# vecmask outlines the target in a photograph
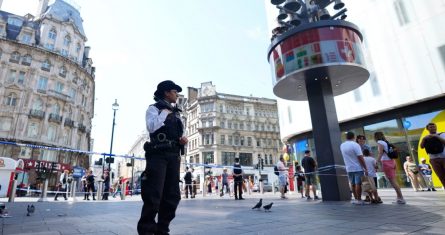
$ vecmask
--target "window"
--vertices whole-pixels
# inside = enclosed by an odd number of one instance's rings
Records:
[[[394,3],[394,7],[397,15],[398,21],[399,19],[399,24],[402,26],[407,24],[410,22],[406,9],[404,2],[404,0],[395,0]]]
[[[41,149],[40,152],[39,160],[41,160],[53,162],[57,162],[57,151],[47,150],[45,150]]]
[[[63,42],[64,47],[69,47],[71,43],[71,37],[68,35],[66,35]]]
[[[47,130],[47,139],[50,141],[55,141],[56,137],[56,130],[57,130],[55,126],[51,125],[50,124]]]
[[[240,138],[240,145],[243,146],[244,146],[244,138],[242,135]]]
[[[28,122],[27,135],[27,136],[33,138],[37,137],[39,125],[40,124],[31,122],[29,124]]]
[[[9,131],[11,128],[12,122],[12,118],[8,118],[4,117],[5,118],[0,118],[0,131]]]
[[[52,107],[52,113],[58,115],[60,112],[60,105],[57,103],[55,103]],[[83,120],[83,115],[82,118]]]
[[[76,46],[76,52],[79,53],[80,53],[81,49],[81,47],[80,43],[77,43]]]
[[[229,145],[233,145],[233,138],[230,134],[228,137],[228,143]]]
[[[46,77],[41,76],[39,79],[37,89],[40,90],[46,90],[47,88],[48,78]]]
[[[14,83],[16,79],[17,75],[17,71],[12,69],[11,69],[9,73],[8,80],[6,80],[10,83]]]
[[[57,31],[55,29],[51,29],[48,34],[48,38],[52,40],[56,40],[57,36]]]
[[[232,122],[228,121],[228,128],[231,129],[232,127]]]
[[[46,71],[50,71],[51,64],[50,64],[49,60],[46,60],[43,62],[42,63],[41,69]]]
[[[238,146],[239,144],[239,136],[237,135],[235,136],[234,137],[234,145]]]
[[[212,152],[203,152],[203,156],[205,164],[209,164],[214,163],[214,153]]]
[[[220,138],[220,143],[221,145],[225,145],[225,135],[221,135]]]
[[[10,93],[7,97],[5,103],[5,105],[10,106],[16,106],[17,100],[17,95],[14,93]]]
[[[8,23],[9,25],[13,25],[19,27],[21,27],[23,23],[24,22],[20,19],[15,18],[11,17],[8,18]]]
[[[76,95],[76,89],[72,88],[70,88],[69,92],[69,96],[72,97],[70,98],[74,100]]]
[[[250,146],[248,147],[252,146],[252,137],[247,137],[247,146]]]
[[[59,75],[62,77],[66,77],[67,70],[65,66],[61,66],[63,67],[60,67],[59,71]]]
[[[56,91],[60,93],[62,93],[64,88],[64,84],[60,82],[56,82],[55,88],[55,92]]]
[[[225,128],[225,120],[222,120],[220,123],[220,127],[223,128]]]
[[[32,33],[24,33],[22,37],[22,42],[29,45],[30,44],[31,44],[32,37]]]
[[[72,81],[74,84],[77,84],[79,79],[77,75],[77,73],[75,73]]]
[[[27,66],[31,65],[32,60],[32,56],[28,54],[24,56],[23,55],[22,63],[23,65],[27,65]]]
[[[52,43],[46,43],[45,46],[46,49],[53,51],[54,49],[54,44]]]
[[[239,126],[240,130],[244,130],[244,123],[241,122]]]
[[[258,147],[262,146],[261,145],[261,143],[260,139],[258,139],[256,140],[257,146]]]
[[[18,63],[20,59],[20,54],[17,52],[13,52],[11,55],[10,62],[13,62]]]
[[[235,154],[235,152],[222,152],[222,164],[226,166],[229,166],[234,164]]]
[[[18,79],[17,83],[23,85],[24,83],[26,73],[22,71],[20,71],[18,77]]]
[[[253,153],[239,153],[240,164],[243,166],[251,166],[253,165],[252,154]]]
[[[68,50],[64,49],[62,49],[61,52],[62,55],[66,57],[68,57],[69,54]]]
[[[39,98],[35,100],[34,101],[32,107],[32,109],[37,110],[43,110],[43,101]]]

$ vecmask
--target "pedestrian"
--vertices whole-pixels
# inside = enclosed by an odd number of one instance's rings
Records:
[[[87,175],[83,175],[81,180],[84,194],[84,199],[82,200],[87,200],[89,194],[88,190],[87,183],[86,179]]]
[[[122,198],[122,191],[124,191],[123,187],[122,189],[123,183],[123,178],[121,175],[116,182],[115,185],[115,191],[112,197],[115,198],[118,193]]]
[[[243,171],[242,171],[239,158],[235,158],[235,163],[233,167],[233,171],[234,187],[234,192],[235,200],[244,200],[243,196],[242,198],[243,188]]]
[[[438,177],[444,187],[445,185],[445,147],[444,149],[445,141],[445,132],[437,133],[437,125],[434,123],[428,123],[426,127],[430,134],[424,137],[421,142],[420,146],[422,149],[425,148],[429,156],[432,168]]]
[[[91,191],[93,199],[93,200],[97,200],[95,198],[95,177],[92,170],[90,170],[86,178],[87,188],[87,198],[85,199],[89,200],[89,192]]]
[[[378,168],[377,167],[377,162],[374,157],[371,156],[371,154],[370,150],[365,148],[363,151],[364,159],[368,173],[368,177],[373,181],[372,184],[374,187],[370,193],[367,194],[371,194],[373,195],[368,195],[365,200],[365,202],[378,203],[383,203],[381,199],[378,194],[377,187],[377,176],[376,172]]]
[[[303,182],[305,181],[305,177],[304,173],[301,168],[302,167],[298,165],[297,167],[296,165],[296,170],[295,175],[297,182],[297,189],[301,194],[301,198],[303,198],[305,197],[303,193]]]
[[[183,134],[183,125],[180,115],[181,110],[176,106],[176,102],[179,96],[178,93],[182,91],[182,88],[169,79],[158,84],[157,89],[154,94],[155,104],[149,106],[146,113],[146,127],[150,136],[150,142],[146,142],[144,146],[146,161],[146,168],[141,177],[143,206],[137,228],[139,234],[168,234],[170,222],[174,219],[177,207],[181,198],[179,186],[180,172],[180,156],[184,151],[184,145],[187,144],[187,139]]]
[[[197,193],[198,178],[194,170],[194,168],[191,168],[192,178],[192,189],[193,191],[191,195],[191,198],[195,198]]]
[[[228,178],[227,168],[223,168],[223,173],[221,174],[222,184],[221,188],[221,192],[220,196],[222,197],[224,194],[224,187],[227,194],[228,193],[230,196],[230,190]]]
[[[404,170],[407,177],[408,177],[412,187],[414,191],[418,192],[420,191],[424,191],[423,186],[424,186],[419,167],[417,165],[413,160],[411,156],[406,156],[406,160],[403,165]]]
[[[103,177],[104,191],[102,198],[102,200],[108,200],[109,193],[110,189],[110,180],[109,173],[107,172],[105,172]]]
[[[367,144],[366,143],[366,137],[363,135],[357,135],[356,140],[356,141],[360,146],[362,150],[362,151],[366,149],[370,151],[371,149],[369,145]]]
[[[302,159],[301,163],[304,169],[305,185],[305,195],[307,198],[307,200],[311,200],[310,194],[310,190],[313,192],[314,200],[318,200],[319,199],[316,192],[316,187],[317,183],[316,178],[316,170],[318,166],[318,165],[315,159],[311,157],[310,150],[305,150],[303,159]]]
[[[426,185],[428,189],[426,190],[429,191],[436,191],[436,189],[434,187],[432,180],[432,169],[430,165],[426,163],[426,159],[424,158],[420,158],[421,164],[419,164],[420,171],[422,175]]]
[[[186,172],[183,178],[185,183],[185,198],[188,198],[189,193],[191,197],[192,198],[193,198],[192,195],[193,195],[192,186],[192,177],[191,168],[190,170],[187,166],[186,168]]]
[[[404,198],[403,197],[400,187],[397,182],[396,175],[396,163],[394,159],[389,158],[387,154],[388,150],[388,143],[383,133],[381,132],[375,132],[374,134],[374,138],[378,145],[377,162],[380,162],[382,166],[384,174],[391,184],[395,191],[397,195],[397,200],[393,203],[400,204],[406,204],[406,202]]]
[[[278,178],[279,176],[279,182],[281,197],[281,199],[287,199],[287,196],[286,198],[285,193],[287,182],[287,178],[288,172],[287,174],[287,169],[285,166],[284,159],[285,158],[281,155],[277,164],[277,168],[279,173]]]
[[[62,194],[65,200],[67,200],[67,190],[68,182],[69,172],[68,170],[64,170],[64,171],[61,175],[59,179],[58,185],[58,189],[55,195],[54,201],[55,201],[59,200],[57,199],[60,193],[61,194]],[[59,192],[62,191],[62,193]]]
[[[362,189],[361,186],[362,184],[361,177],[368,174],[368,170],[365,163],[363,156],[362,150],[359,144],[354,141],[355,134],[352,132],[346,132],[346,142],[342,143],[340,147],[341,151],[345,164],[346,169],[351,186],[351,189],[354,197],[351,201],[352,204],[360,205],[367,204],[361,200]]]

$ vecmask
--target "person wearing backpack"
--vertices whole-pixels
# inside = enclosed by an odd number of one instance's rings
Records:
[[[437,133],[437,125],[434,123],[428,123],[426,127],[430,134],[424,137],[420,143],[420,147],[425,149],[429,156],[432,167],[434,171],[440,180],[443,186],[445,186],[445,151],[444,147],[445,143],[445,132]]]
[[[378,147],[377,155],[377,162],[381,163],[382,165],[383,171],[386,177],[390,182],[396,192],[397,196],[397,200],[394,202],[397,204],[406,204],[406,202],[404,198],[403,197],[400,187],[397,182],[396,175],[396,164],[395,160],[389,157],[388,154],[390,145],[388,141],[386,139],[383,133],[384,132],[375,132],[374,134],[374,138],[377,143]]]

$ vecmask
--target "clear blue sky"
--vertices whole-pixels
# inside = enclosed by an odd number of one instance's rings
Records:
[[[170,0],[76,0],[80,6],[85,30],[88,40],[87,45],[93,47],[90,54],[96,67],[96,88],[95,115],[93,122],[94,151],[108,152],[110,147],[112,120],[112,104],[117,98],[120,108],[117,112],[113,152],[117,154],[126,154],[137,137],[145,128],[145,112],[148,105],[153,102],[152,97],[157,84],[162,80],[171,79],[183,87],[199,87],[202,82],[211,81],[215,84],[218,92],[274,98],[269,66],[266,59],[266,54],[269,41],[264,0]],[[38,0],[4,0],[2,10],[21,15],[36,12]]]

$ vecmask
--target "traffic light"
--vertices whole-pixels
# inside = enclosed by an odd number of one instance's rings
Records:
[[[260,161],[260,166],[263,171],[264,165],[264,159],[261,158]]]
[[[114,163],[114,158],[109,157],[105,159],[105,162],[108,163]]]
[[[94,165],[99,165],[99,166],[103,164],[103,160],[101,157],[99,160],[94,162]]]

